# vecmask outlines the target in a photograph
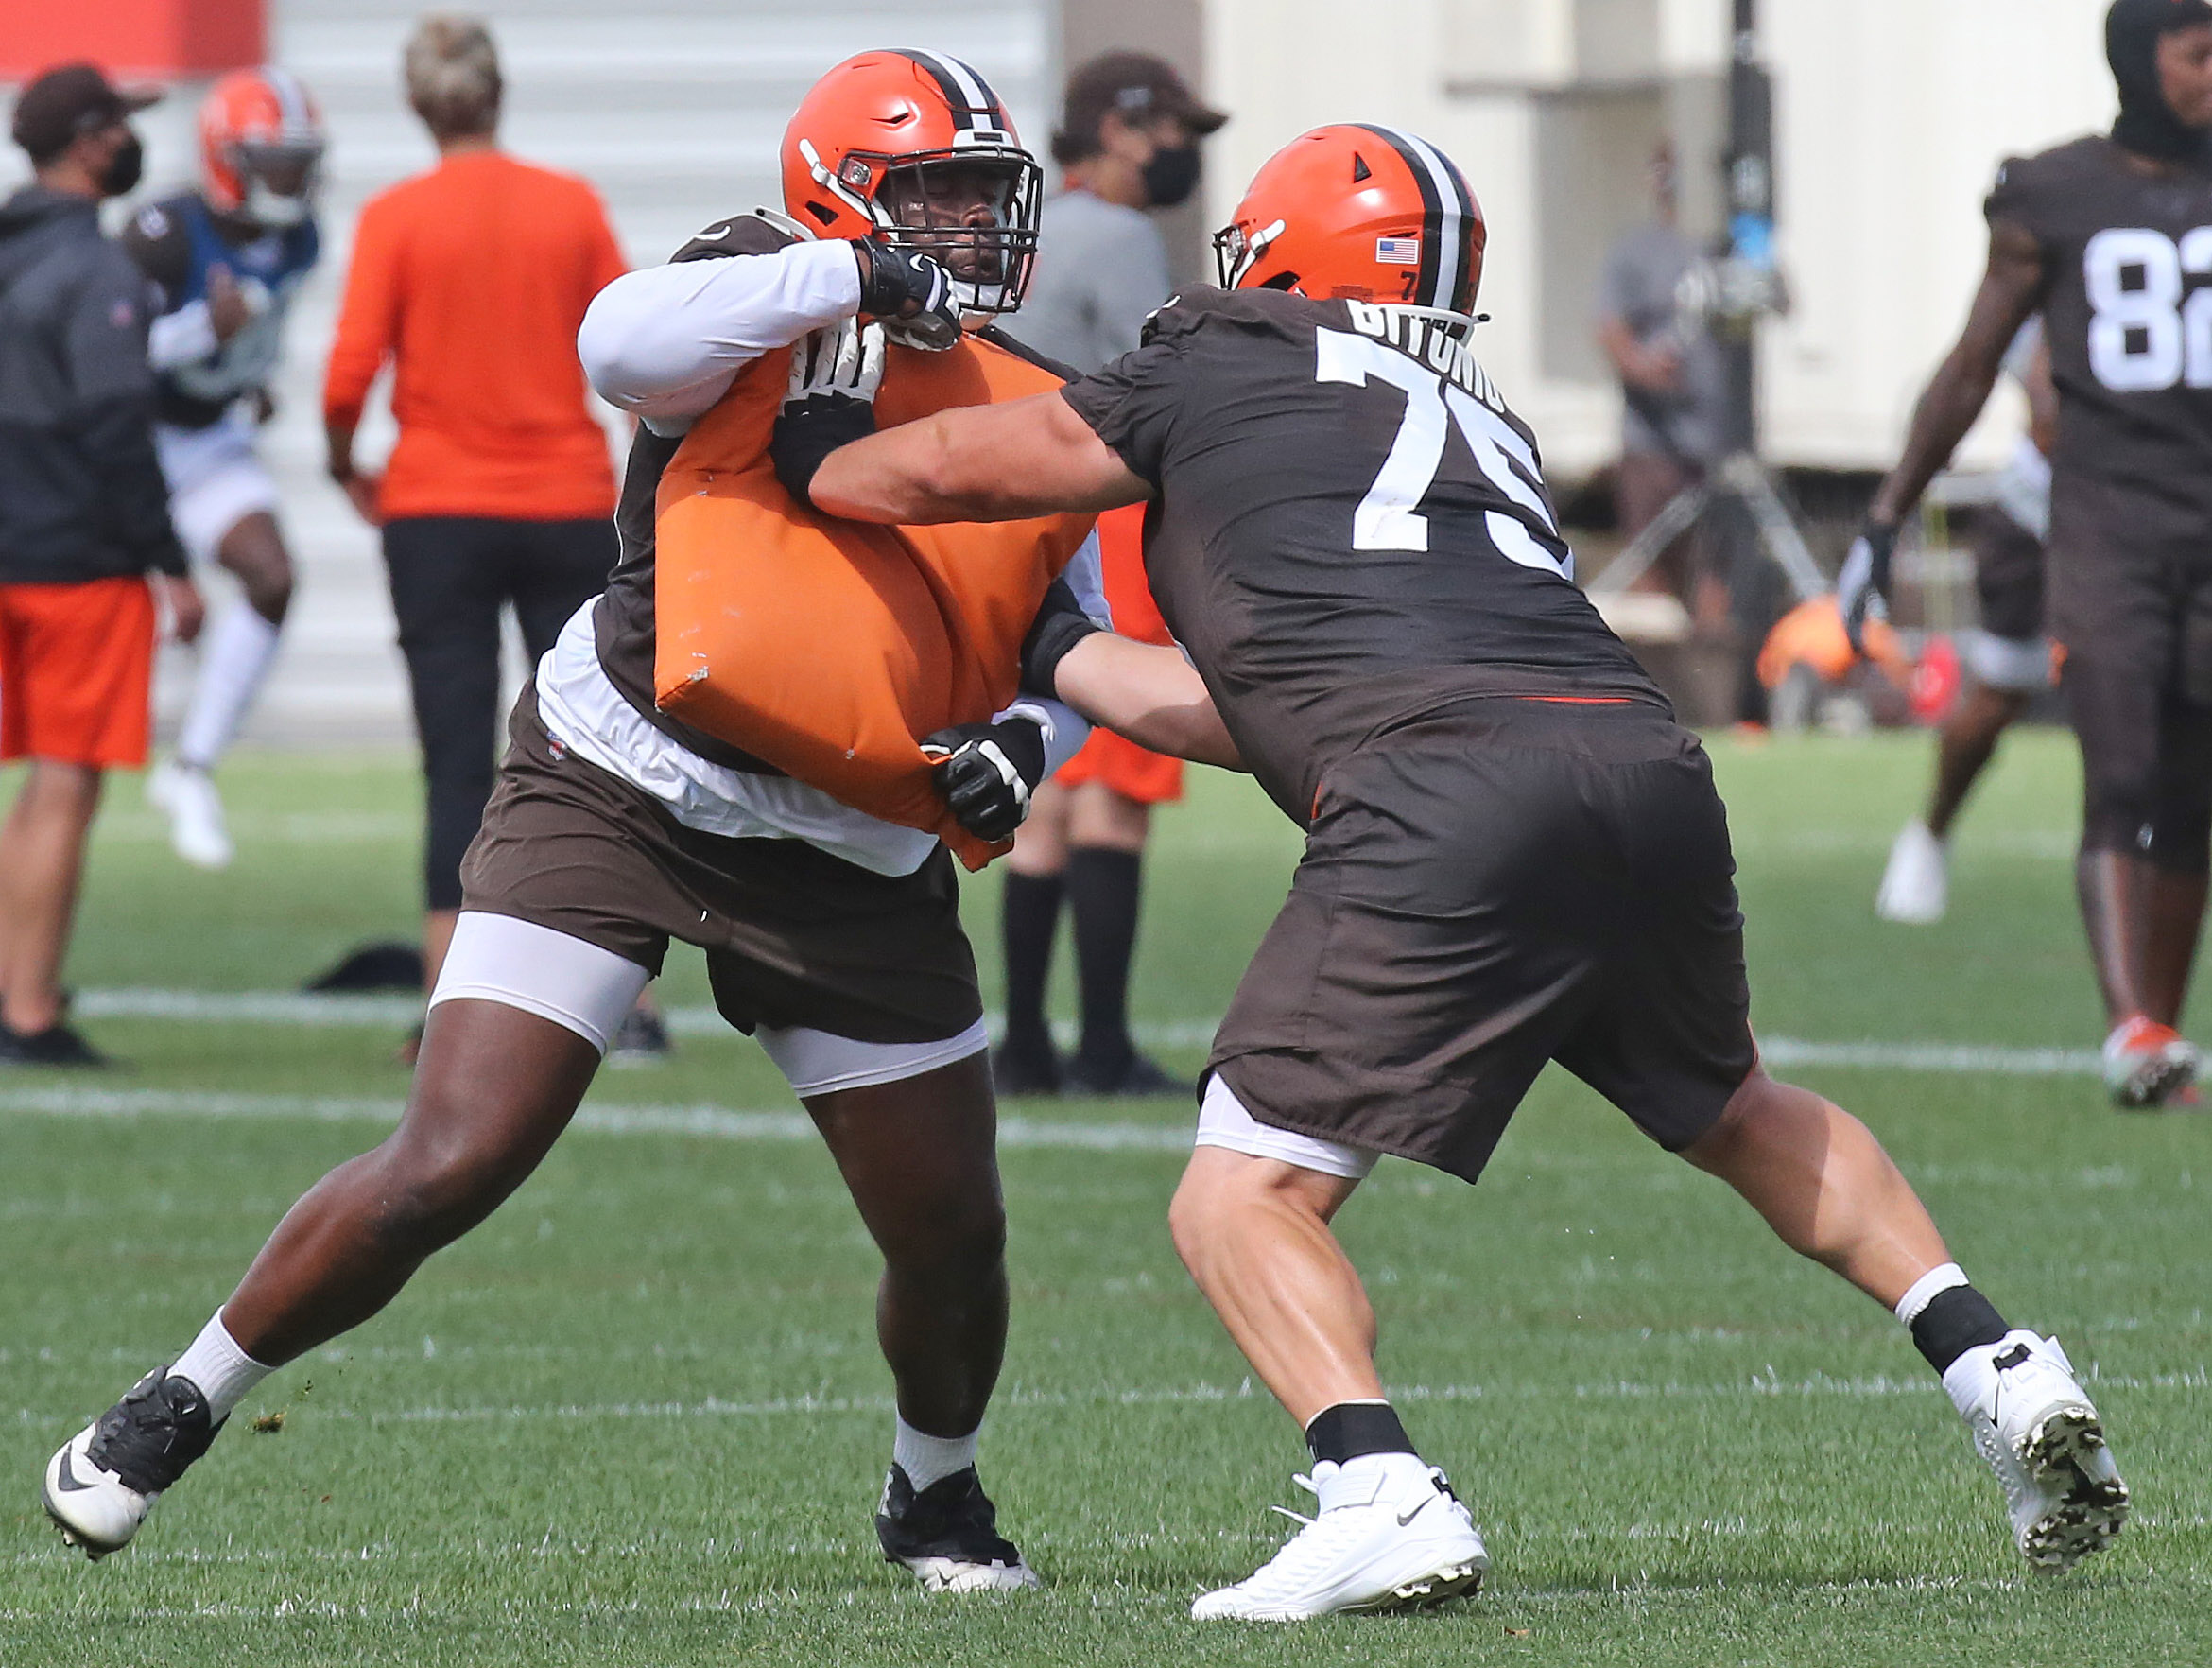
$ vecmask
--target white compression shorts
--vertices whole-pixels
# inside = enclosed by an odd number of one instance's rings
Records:
[[[251,513],[274,512],[279,503],[276,486],[257,453],[253,427],[242,414],[233,414],[195,430],[160,424],[155,430],[158,454],[169,490],[171,520],[191,562],[201,565],[215,562],[223,537]]]
[[[602,1054],[651,976],[643,965],[579,939],[518,918],[465,910],[459,917],[429,1006],[458,999],[490,1000],[539,1016],[584,1036]],[[917,1044],[869,1043],[805,1027],[759,1027],[754,1035],[801,1098],[900,1081],[932,1071],[984,1051],[989,1041],[981,1020],[955,1036]]]
[[[1377,1163],[1378,1153],[1331,1142],[1266,1124],[1254,1120],[1218,1071],[1207,1080],[1194,1145],[1219,1147],[1256,1157],[1280,1161],[1325,1174],[1357,1181],[1364,1178]]]

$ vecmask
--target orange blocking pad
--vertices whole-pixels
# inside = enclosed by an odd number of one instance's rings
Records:
[[[662,477],[656,516],[656,703],[664,710],[874,817],[938,834],[972,870],[1009,849],[960,830],[936,791],[918,738],[952,724],[987,721],[1016,699],[1019,649],[1046,590],[1090,531],[1092,516],[1062,515],[998,524],[892,529],[832,520],[796,504],[775,478],[767,444],[788,383],[788,349],[756,359],[685,439]],[[1015,355],[971,338],[942,355],[890,346],[875,410],[886,428],[949,408],[1013,399],[1060,388],[1059,378]]]
[[[157,620],[150,588],[144,579],[130,576],[76,584],[0,584],[0,763],[24,757],[99,767],[139,768],[146,762],[149,744],[150,691]]]

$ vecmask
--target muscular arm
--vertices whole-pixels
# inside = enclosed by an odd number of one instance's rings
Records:
[[[856,441],[831,453],[812,477],[807,492],[816,509],[846,519],[897,525],[1005,521],[1061,512],[1102,511],[1149,498],[1151,491],[1056,391],[1005,404],[948,410]]]
[[[1997,377],[2005,352],[2020,327],[2041,304],[2046,276],[2040,250],[2031,233],[2009,219],[1993,221],[1988,265],[1962,334],[1918,401],[1901,460],[1881,485],[1868,512],[1871,521],[1895,527],[1909,513],[1979,415]]]
[[[1234,771],[1246,769],[1202,681],[1179,650],[1100,632],[1086,637],[1061,659],[1055,680],[1059,697],[1087,719],[1153,751]]]

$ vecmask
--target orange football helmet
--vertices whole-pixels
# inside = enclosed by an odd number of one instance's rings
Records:
[[[1482,211],[1460,170],[1433,146],[1398,129],[1346,123],[1310,130],[1278,151],[1256,173],[1231,222],[1214,237],[1220,284],[1225,288],[1276,287],[1318,299],[1340,298],[1423,306],[1468,316],[1478,290],[1486,236]]]
[[[781,152],[786,213],[821,237],[880,240],[926,252],[946,266],[963,312],[1003,314],[1018,307],[1034,262],[1043,172],[1020,140],[1002,101],[974,68],[942,53],[899,50],[868,52],[845,61],[823,76],[803,99],[786,129]]]
[[[265,67],[226,74],[209,92],[199,114],[206,200],[216,213],[238,216],[268,228],[302,224],[311,212],[325,140],[320,112],[299,78],[283,69]]]

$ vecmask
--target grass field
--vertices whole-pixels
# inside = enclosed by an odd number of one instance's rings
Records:
[[[2116,1118],[2080,1072],[1807,1066],[1794,1073],[1863,1113],[1926,1191],[1962,1261],[2010,1315],[2058,1332],[2097,1386],[2138,1512],[2115,1551],[2072,1578],[2031,1579],[2007,1543],[1995,1490],[1932,1380],[1891,1317],[1772,1244],[1748,1212],[1556,1072],[1540,1083],[1479,1190],[1389,1161],[1341,1219],[1382,1314],[1385,1370],[1417,1436],[1470,1501],[1495,1564],[1479,1601],[1437,1616],[1252,1630],[1185,1620],[1194,1591],[1246,1573],[1282,1538],[1303,1450],[1180,1273],[1163,1225],[1187,1105],[1029,1103],[1008,1106],[1015,1320],[984,1474],[1048,1590],[1015,1600],[926,1600],[875,1555],[870,1520],[891,1422],[869,1313],[874,1260],[823,1152],[792,1127],[788,1094],[749,1042],[693,1032],[667,1067],[605,1075],[579,1127],[517,1197],[362,1331],[271,1380],[129,1551],[95,1568],[59,1546],[36,1506],[36,1472],[53,1447],[198,1328],[290,1200],[331,1164],[373,1142],[405,1091],[393,1024],[251,1023],[186,1015],[88,1021],[130,1068],[105,1079],[0,1078],[0,1664],[677,1664],[1716,1663],[2108,1664],[2212,1660],[2212,1235],[2206,1234],[2212,1121]],[[1961,837],[1952,921],[1937,930],[1881,928],[1868,907],[1888,838],[1921,790],[1927,755],[1911,738],[1715,746],[1738,840],[1761,1033],[1812,1043],[1985,1044],[1994,1068],[2095,1046],[2099,1026],[2068,893],[2075,769],[2059,737],[2013,740]],[[88,993],[283,991],[363,937],[406,931],[413,895],[415,791],[405,761],[256,756],[230,770],[241,855],[220,877],[177,866],[127,782],[101,831],[74,980]],[[1134,1006],[1159,1036],[1201,1036],[1280,895],[1297,841],[1246,786],[1215,779],[1162,824]],[[681,1011],[706,1000],[696,961],[679,956],[666,993]],[[972,884],[971,928],[992,942],[995,884]]]

